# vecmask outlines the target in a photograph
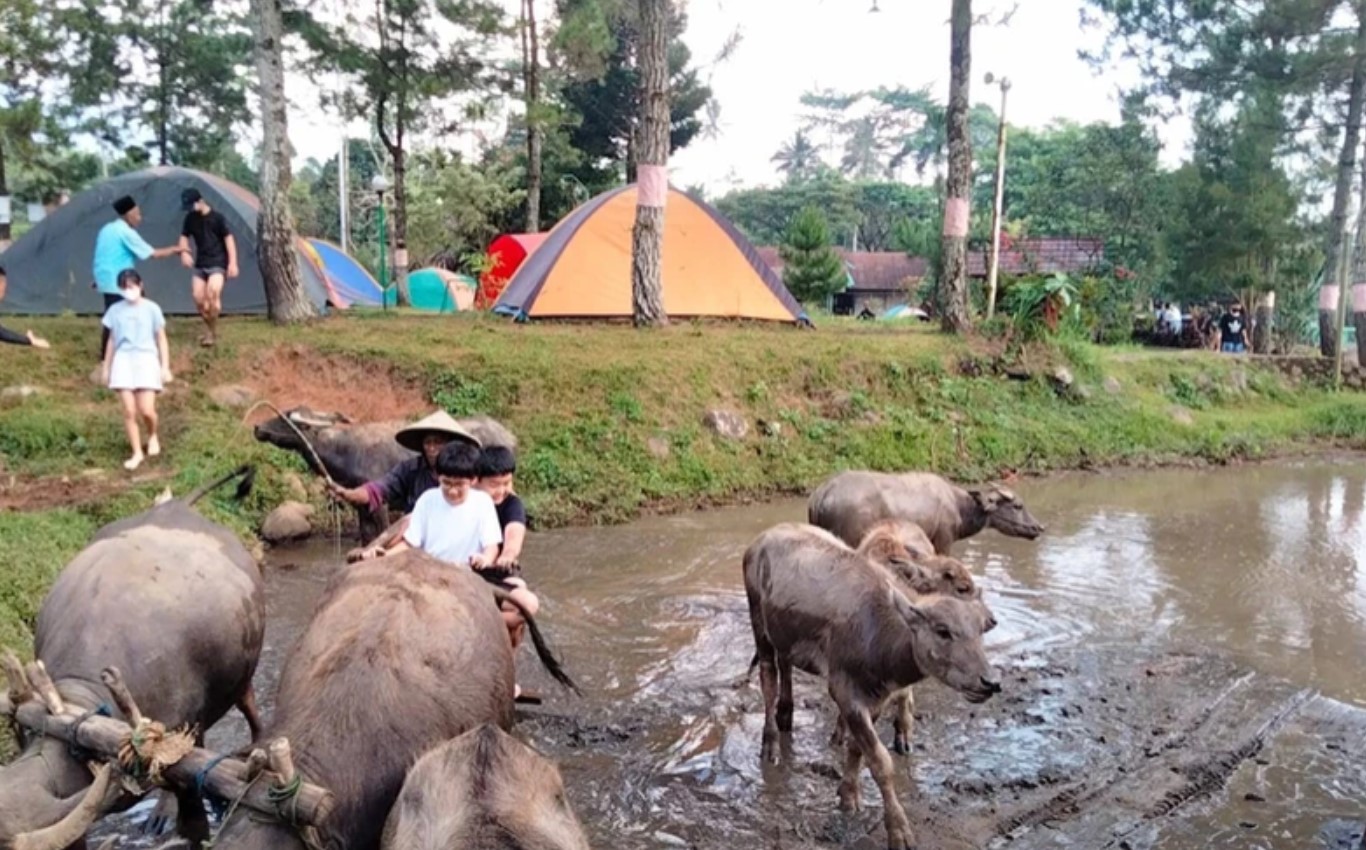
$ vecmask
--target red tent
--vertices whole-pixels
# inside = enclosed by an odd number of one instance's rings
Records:
[[[545,239],[548,234],[502,234],[491,243],[488,250],[492,263],[491,268],[480,277],[480,286],[476,306],[480,309],[487,309],[495,303],[510,280],[526,259]]]

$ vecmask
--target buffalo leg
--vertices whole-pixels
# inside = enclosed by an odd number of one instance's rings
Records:
[[[260,737],[262,726],[253,686],[249,683],[242,696],[236,705],[248,724],[252,742],[256,742]]]
[[[177,789],[175,793],[178,806],[177,831],[195,850],[199,850],[210,837],[209,823],[202,799],[199,793],[193,789]]]
[[[762,740],[762,748],[768,754],[779,735],[776,721],[776,706],[778,695],[777,668],[773,648],[765,641],[761,641],[758,646],[760,686],[764,701],[765,719]]]
[[[894,727],[893,751],[902,755],[910,754],[909,740],[913,726],[913,695],[911,689],[908,687],[894,693],[891,698],[895,710],[893,723]]]
[[[846,739],[846,729],[844,720],[842,715],[837,709],[834,727],[829,742],[829,746],[833,748],[839,748],[844,746]]]
[[[855,699],[836,691],[836,701],[840,706],[848,727],[850,753],[845,764],[856,763],[853,753],[855,749],[867,762],[883,799],[885,821],[889,850],[909,850],[911,833],[908,819],[896,795],[892,758],[878,737],[869,711]],[[850,788],[855,801],[858,795],[858,773],[847,771],[841,782],[841,798],[843,803]]]
[[[852,738],[847,741],[845,763],[838,790],[839,807],[842,811],[851,812],[858,812],[861,808],[861,796],[859,782],[859,777],[862,765],[862,753]]]
[[[779,683],[780,690],[776,708],[776,724],[779,731],[783,733],[790,733],[793,728],[794,701],[793,696],[793,668],[790,657],[782,656],[777,659]]]

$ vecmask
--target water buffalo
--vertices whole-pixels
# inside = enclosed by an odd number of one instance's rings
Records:
[[[1010,536],[1034,540],[1045,530],[1012,491],[1000,484],[990,484],[977,488],[962,488],[935,474],[920,472],[893,474],[864,471],[847,471],[833,476],[814,491],[808,502],[808,521],[833,533],[851,546],[857,546],[872,525],[883,520],[900,518],[913,522],[922,528],[939,554],[950,555],[952,543],[975,535],[988,526]]]
[[[376,850],[385,820],[398,795],[408,768],[429,750],[486,722],[507,729],[513,720],[513,653],[494,595],[501,593],[467,569],[453,567],[412,549],[377,561],[367,561],[341,568],[328,584],[307,628],[284,666],[268,737],[287,736],[301,777],[332,792],[336,803],[318,829],[322,845],[332,850]],[[241,816],[229,819],[215,840],[217,850],[301,850],[306,845],[290,826]],[[527,616],[528,628],[541,660],[560,682],[574,686],[547,650],[533,618]]]
[[[67,705],[83,712],[114,703],[99,674],[107,666],[118,666],[132,696],[145,714],[171,728],[188,723],[206,731],[235,704],[243,711],[254,734],[260,730],[251,685],[263,641],[265,615],[262,579],[257,564],[233,533],[201,516],[191,506],[211,488],[246,474],[239,496],[249,487],[250,471],[245,467],[186,498],[168,500],[143,513],[109,524],[62,570],[41,605],[35,629],[35,656],[43,662]],[[76,810],[93,778],[83,759],[63,742],[38,735],[15,761],[0,769],[0,845],[57,850],[71,842],[41,831]],[[180,833],[195,842],[207,837],[207,822],[200,798],[192,791],[177,794]],[[90,807],[78,829],[82,833],[99,808]],[[126,808],[133,799],[113,800],[112,809]]]
[[[765,710],[763,739],[765,756],[772,759],[778,734],[791,732],[793,716],[792,675],[794,667],[824,676],[850,736],[839,794],[842,809],[859,808],[858,774],[865,757],[883,797],[889,849],[908,850],[912,831],[895,794],[891,758],[872,725],[888,696],[931,675],[965,695],[970,702],[981,703],[1001,690],[983,651],[981,606],[949,596],[933,595],[911,599],[887,569],[844,547],[829,546],[817,555],[815,546],[792,549],[777,544],[795,539],[800,526],[779,526],[760,535],[744,554],[744,581],[759,663]]]
[[[565,797],[562,776],[554,763],[496,726],[487,723],[427,753],[413,766],[389,815],[382,840],[382,850],[548,850],[588,850],[589,845],[578,820]]]
[[[399,463],[413,457],[415,453],[397,443],[394,435],[409,422],[397,420],[357,424],[344,414],[318,412],[305,407],[297,407],[284,412],[289,421],[308,439],[330,477],[343,487],[351,488],[382,477]],[[297,453],[318,473],[312,456],[294,429],[280,415],[254,426],[254,435],[257,440]],[[516,438],[502,424],[487,416],[472,416],[456,420],[484,446],[500,445],[516,449]],[[372,540],[392,522],[387,510],[373,511],[366,505],[356,507],[362,543]]]
[[[903,520],[890,520],[873,525],[855,552],[889,571],[914,597],[937,594],[955,597],[976,605],[982,618],[983,633],[990,631],[998,624],[983,600],[981,590],[964,564],[950,557],[935,555],[926,535],[916,524]],[[765,548],[765,557],[782,560],[831,557],[833,553],[850,551],[846,544],[823,529],[803,524],[782,524],[765,532],[753,545]],[[893,719],[893,751],[908,755],[913,716],[913,693],[908,686],[892,694],[888,699]],[[831,740],[831,746],[843,745],[846,729],[842,717],[837,717]],[[750,675],[760,662],[757,653],[751,662]],[[819,675],[818,671],[799,665],[797,669]]]

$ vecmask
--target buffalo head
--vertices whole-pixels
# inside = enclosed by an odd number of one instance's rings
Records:
[[[1045,527],[1032,516],[1017,495],[1005,486],[997,484],[991,484],[984,487],[968,491],[986,518],[986,525],[1008,536],[1032,540],[1038,537],[1045,531]]]
[[[986,657],[983,645],[983,623],[980,603],[961,600],[950,596],[932,595],[912,601],[900,593],[894,593],[897,607],[913,634],[912,649],[916,664],[920,670],[960,692],[972,703],[981,703],[1000,692],[1001,688]]]
[[[425,754],[409,771],[404,785],[388,816],[382,846],[383,850],[440,850],[456,846],[480,850],[586,850],[590,847],[580,823],[567,801],[560,772],[553,762],[494,725],[482,725]]]
[[[321,430],[347,424],[351,424],[353,420],[344,414],[315,411],[307,407],[299,406],[284,412],[284,417],[277,416],[254,427],[254,435],[256,439],[288,450],[301,451],[305,448],[294,428],[308,437]]]

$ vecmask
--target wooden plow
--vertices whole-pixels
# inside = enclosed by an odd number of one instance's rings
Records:
[[[116,667],[105,668],[100,677],[126,721],[110,717],[109,705],[86,711],[65,703],[40,660],[23,666],[13,653],[5,649],[0,661],[9,683],[8,693],[0,693],[0,713],[18,727],[60,740],[89,754],[95,778],[85,804],[90,809],[102,808],[111,785],[140,798],[157,787],[176,786],[213,796],[233,809],[244,808],[299,828],[306,844],[317,846],[316,828],[326,817],[335,802],[331,792],[302,780],[294,769],[288,739],[277,738],[242,760],[194,745],[195,729],[167,730],[164,725],[141,714]]]

